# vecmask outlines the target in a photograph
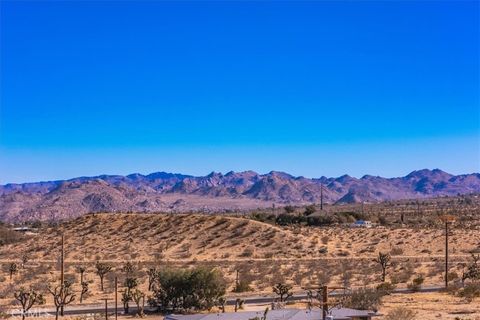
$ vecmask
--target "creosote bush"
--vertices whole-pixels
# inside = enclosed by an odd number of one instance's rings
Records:
[[[420,290],[422,285],[424,281],[424,279],[423,275],[419,275],[413,279],[411,283],[407,284],[407,288],[415,292]]]
[[[466,299],[466,300],[470,302],[474,300],[475,298],[479,298],[480,296],[480,283],[469,283],[463,288],[458,291],[458,296],[459,296]]]
[[[346,307],[356,309],[377,311],[381,304],[384,293],[382,291],[365,287],[353,290],[350,295],[345,297],[343,305]]]
[[[218,270],[206,268],[199,267],[191,269],[162,269],[158,273],[153,286],[153,293],[148,302],[151,306],[156,307],[162,311],[172,311],[205,310],[209,310],[217,304],[219,299],[224,296],[226,288],[226,283],[223,277]]]

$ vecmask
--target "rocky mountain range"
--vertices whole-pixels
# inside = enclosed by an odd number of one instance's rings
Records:
[[[286,173],[273,171],[266,174],[259,174],[253,171],[220,173],[213,172],[206,176],[193,176],[160,172],[147,175],[133,174],[125,176],[115,175],[104,175],[93,177],[81,177],[68,180],[0,185],[0,221],[14,222],[32,220],[42,220],[71,218],[90,212],[178,212],[197,211],[208,212],[234,210],[245,210],[275,205],[319,203],[322,196],[325,203],[334,203],[377,202],[388,200],[409,199],[476,193],[480,193],[480,174],[453,175],[437,169],[431,170],[425,169],[410,173],[404,177],[388,178],[366,175],[361,178],[356,178],[346,175],[336,178],[321,177],[312,179],[303,177],[296,177]]]

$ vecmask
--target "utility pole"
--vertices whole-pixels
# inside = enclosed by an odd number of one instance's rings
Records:
[[[448,222],[445,222],[445,288],[448,288]]]
[[[61,240],[61,262],[60,260],[61,266],[61,275],[60,284],[62,292],[63,292],[65,284],[64,279],[64,234],[62,231]],[[60,311],[61,316],[64,316],[64,307],[62,303]]]
[[[326,285],[322,285],[324,286],[305,287],[301,288],[307,290],[309,298],[310,299],[313,297],[311,292],[316,292],[316,299],[318,299],[321,305],[321,309],[322,315],[321,319],[326,320],[329,313],[329,304],[334,305],[332,306],[338,305],[338,302],[332,301],[330,304],[329,299],[329,290],[331,290],[331,292],[336,290],[343,289],[345,294],[346,287],[329,287]]]
[[[321,183],[321,193],[320,210],[323,211],[323,183]]]
[[[105,304],[105,320],[108,320],[108,300],[112,300],[108,298],[103,298],[100,300],[103,300]]]
[[[118,280],[116,275],[115,277],[115,320],[119,319],[118,318]]]
[[[323,286],[322,289],[322,319],[325,320],[327,316],[328,312],[328,288],[327,286]]]
[[[449,247],[448,246],[449,228],[449,224],[453,223],[456,219],[454,216],[450,215],[444,215],[440,217],[441,219],[445,224],[445,280],[445,288],[448,288],[448,272],[449,268],[448,259],[448,251]]]

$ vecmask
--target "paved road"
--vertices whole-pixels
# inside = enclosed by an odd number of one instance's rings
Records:
[[[65,315],[76,315],[100,313],[104,313],[105,309],[104,305],[98,304],[93,305],[75,306],[65,308]],[[241,297],[245,300],[245,304],[266,304],[272,302],[275,297],[266,295],[267,296],[255,296]],[[441,291],[445,287],[434,286],[430,286],[419,289],[419,291],[424,293]],[[44,309],[35,309],[34,311],[35,315],[55,314],[55,310],[51,308],[46,308]],[[295,301],[307,299],[307,294],[295,294],[290,299]],[[408,289],[396,289],[392,292],[400,294],[408,294],[413,292]],[[227,305],[234,305],[236,298],[227,298]],[[328,296],[337,296],[342,295],[342,292],[331,292]],[[113,303],[109,303],[108,312],[112,313],[116,310],[112,307]],[[8,313],[14,316],[20,316],[22,312],[18,311]],[[119,302],[118,312],[123,312],[123,308],[120,301]],[[136,312],[137,308],[131,305],[130,311],[132,313]],[[151,311],[147,307],[146,312]]]

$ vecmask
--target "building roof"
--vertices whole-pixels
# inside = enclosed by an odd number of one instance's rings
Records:
[[[257,317],[263,317],[263,311],[248,311],[244,312],[230,313],[215,313],[205,314],[183,315],[169,315],[165,317],[165,320],[240,320],[246,320]],[[293,309],[284,309],[280,310],[272,310],[267,313],[267,320],[316,320],[321,319],[322,311],[318,309],[309,310]],[[331,314],[334,320],[351,320],[352,317],[370,317],[374,315],[374,313],[370,311],[345,308],[335,308],[331,310]]]

